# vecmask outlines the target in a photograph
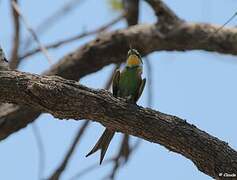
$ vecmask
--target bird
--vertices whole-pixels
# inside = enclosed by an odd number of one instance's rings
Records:
[[[112,92],[114,97],[118,97],[123,98],[129,103],[136,104],[136,103],[140,97],[144,89],[146,81],[146,78],[142,79],[143,64],[141,56],[137,50],[130,47],[129,51],[128,49],[126,64],[124,68],[120,73],[119,69],[115,72],[113,76],[112,87]],[[100,164],[101,164],[103,160],[109,145],[115,133],[115,131],[107,128],[105,130],[97,142],[91,150],[86,156],[87,157],[99,150],[101,150],[100,159]]]

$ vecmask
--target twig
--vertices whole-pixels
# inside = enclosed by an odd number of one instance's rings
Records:
[[[75,137],[75,138],[64,159],[60,165],[52,175],[48,179],[52,180],[56,180],[60,179],[60,177],[64,171],[67,166],[68,163],[78,143],[85,131],[88,126],[90,121],[86,120],[83,124],[79,129],[76,136]]]
[[[99,168],[108,164],[112,162],[114,162],[114,160],[116,157],[116,156],[114,157],[106,160],[100,165],[97,164],[99,163],[96,163],[86,168],[80,172],[76,174],[70,178],[68,179],[71,180],[76,180],[80,178],[90,172],[96,169],[97,168]],[[130,152],[135,152],[135,151],[141,143],[142,142],[139,138],[130,150]]]
[[[94,30],[88,31],[89,32],[84,32],[74,36],[61,40],[58,41],[44,46],[46,47],[44,48],[49,49],[56,48],[68,43],[78,40],[87,36],[96,34],[106,30],[108,28],[120,21],[124,16],[125,15],[122,15],[114,19],[110,22]],[[37,53],[42,49],[38,48],[37,48],[30,51],[19,57],[19,59],[23,59],[27,57],[31,56]]]
[[[39,180],[43,178],[44,171],[45,167],[45,150],[42,139],[38,126],[37,127],[36,123],[32,123],[32,131],[34,135],[38,149],[39,158],[38,159],[38,178]]]
[[[216,29],[213,33],[210,34],[200,42],[204,42],[208,40],[210,40],[208,39],[215,35],[221,30],[231,21],[237,16],[237,12],[235,12],[223,25]]]
[[[128,151],[127,157],[125,157],[123,153],[124,149],[123,145],[125,144],[128,139],[125,138],[129,138],[129,136],[125,134],[122,142],[120,150],[119,150],[117,155],[113,158],[112,157],[113,166],[112,170],[110,174],[103,179],[109,179],[114,180],[117,173],[120,167],[124,166],[128,159],[126,159],[126,158],[130,157],[132,153],[136,150],[142,141],[138,137],[138,140],[136,142]]]
[[[129,136],[125,134],[123,139],[122,141],[121,148],[119,150],[117,155],[113,158],[110,160],[113,162],[113,166],[114,165],[110,174],[103,179],[109,179],[114,180],[117,173],[119,169],[120,168],[125,165],[129,157],[131,157],[132,153],[138,148],[142,141],[142,140],[138,138],[134,145],[130,148],[129,148],[127,152],[124,153],[124,144],[128,144],[128,140]]]
[[[61,19],[62,19],[62,17],[66,15],[71,11],[77,7],[77,5],[83,0],[69,0],[69,1],[64,3],[62,7],[61,7],[57,10],[51,15],[44,20],[36,27],[36,31],[38,35],[40,35],[50,28],[51,26],[52,28],[54,24]],[[30,40],[33,40],[29,37],[25,42],[24,49],[27,49],[30,45],[32,41]]]
[[[14,36],[12,44],[13,44],[11,55],[10,61],[9,65],[11,69],[16,69],[19,63],[18,55],[20,42],[20,27],[19,16],[17,12],[16,11],[13,6],[11,6],[12,10],[13,19],[14,31]],[[12,0],[13,3],[14,1],[17,5],[18,1],[16,0]]]
[[[159,0],[146,0],[151,6],[155,12],[157,17],[158,17],[160,24],[175,24],[181,22],[183,21],[175,14],[175,12],[171,11],[173,10],[169,8],[163,1]]]
[[[213,34],[216,34],[218,32],[231,21],[237,16],[237,12],[235,12],[223,25],[216,30]]]
[[[47,59],[50,64],[52,64],[52,62],[51,58],[48,53],[46,48],[42,45],[36,34],[29,24],[28,23],[28,22],[20,10],[19,6],[13,1],[12,0],[12,5],[15,10],[18,14],[20,18],[21,18],[27,29],[31,34],[34,39],[37,43],[40,49]]]
[[[115,176],[119,169],[122,165],[122,163],[123,159],[125,163],[124,164],[126,163],[130,154],[129,144],[128,139],[129,141],[129,136],[126,134],[123,135],[123,136],[121,145],[117,155],[113,158],[113,167],[111,173],[104,178],[104,179],[108,179],[106,178],[113,180],[115,179]]]

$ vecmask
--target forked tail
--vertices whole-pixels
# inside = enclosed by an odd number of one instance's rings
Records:
[[[102,135],[95,145],[92,149],[86,156],[87,157],[94,153],[100,149],[101,151],[100,160],[100,164],[101,164],[104,158],[105,154],[112,139],[115,133],[115,132],[110,130],[106,128]]]

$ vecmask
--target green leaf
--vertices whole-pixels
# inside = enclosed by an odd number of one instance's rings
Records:
[[[122,11],[123,9],[123,7],[122,0],[107,0],[109,5],[111,8],[112,9],[116,11]]]

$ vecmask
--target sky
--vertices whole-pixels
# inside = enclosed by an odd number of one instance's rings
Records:
[[[177,116],[218,138],[229,143],[232,148],[237,149],[236,127],[237,111],[237,85],[236,81],[237,73],[237,58],[234,56],[196,50],[183,52],[169,52],[161,51],[150,54],[149,59],[152,66],[152,75],[153,79],[152,86],[153,101],[152,108],[159,111]],[[198,170],[192,162],[179,154],[171,152],[160,145],[148,142],[143,140],[141,145],[134,153],[129,161],[119,172],[117,179],[164,179],[168,180],[177,179],[210,180],[211,178]],[[21,179],[27,180],[38,179],[39,154],[32,125],[28,125],[27,127],[12,135],[5,140],[0,142],[0,179],[12,180]],[[93,0],[82,1],[76,9],[55,25],[40,37],[41,42],[45,44],[74,35],[85,30],[91,30],[109,21],[118,16],[118,12],[113,12],[109,7],[106,0],[97,1]],[[48,177],[59,164],[64,156],[82,122],[71,120],[67,121],[55,119],[49,114],[42,114],[34,124],[38,127],[43,140],[46,155],[46,159],[43,177]],[[221,25],[237,11],[237,2],[233,0],[221,0],[217,1],[211,0],[200,0],[194,1],[184,0],[180,1],[174,0],[166,0],[167,4],[183,19],[190,22],[205,22]],[[85,159],[85,156],[104,130],[103,126],[97,123],[91,123],[90,127],[86,132],[61,179],[67,180],[87,167],[99,162],[99,153]],[[31,25],[34,29],[45,18],[66,2],[62,0],[58,0],[56,6],[54,1],[43,0],[39,1],[21,0],[22,11]],[[0,2],[0,20],[1,24],[0,43],[9,58],[11,48],[12,22],[9,16],[9,1],[4,0]],[[50,67],[46,59],[41,53],[25,60],[20,67],[21,71],[39,74]],[[103,88],[114,65],[109,65],[98,72],[85,77],[79,82],[91,88]],[[49,52],[55,63],[63,56],[79,47],[95,37],[89,37]],[[110,169],[111,165],[104,165],[80,178],[81,180],[100,179],[104,178]],[[152,23],[156,20],[153,12],[147,4],[142,1],[140,23]],[[105,158],[108,159],[115,154],[122,134],[117,133],[110,146]],[[147,100],[148,92],[147,86],[138,104],[147,107]],[[126,27],[125,22],[120,22],[112,28],[117,29]],[[227,25],[234,27],[237,23],[237,17]],[[22,33],[29,35],[23,24]],[[132,144],[138,139],[133,137]],[[144,77],[147,74],[145,66]]]

